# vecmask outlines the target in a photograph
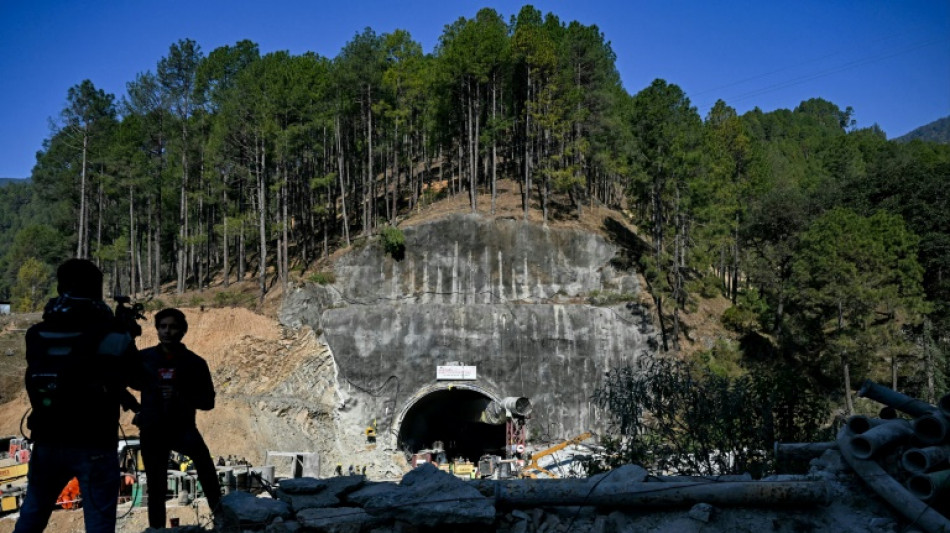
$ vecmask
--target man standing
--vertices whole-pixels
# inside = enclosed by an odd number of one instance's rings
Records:
[[[154,318],[160,345],[141,351],[145,373],[141,391],[142,409],[138,416],[141,438],[142,454],[147,477],[149,525],[153,528],[165,528],[165,511],[167,466],[169,453],[173,450],[188,456],[193,461],[212,513],[220,502],[221,494],[217,473],[209,451],[196,426],[196,409],[210,410],[214,407],[215,393],[210,371],[204,359],[189,350],[181,342],[188,328],[184,312],[170,307],[157,313]]]
[[[90,532],[115,532],[117,497],[120,481],[117,452],[120,401],[128,396],[126,388],[138,363],[137,352],[131,336],[123,330],[102,298],[103,275],[97,266],[88,260],[70,259],[57,269],[58,297],[47,302],[42,321],[26,332],[26,368],[25,383],[32,409],[27,425],[34,443],[30,463],[27,492],[14,531],[18,533],[40,532],[45,528],[61,491],[73,477],[77,478],[83,501],[85,531]]]

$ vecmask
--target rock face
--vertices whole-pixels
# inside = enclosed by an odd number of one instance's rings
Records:
[[[534,408],[530,426],[556,440],[601,427],[605,421],[590,401],[605,372],[656,350],[655,333],[647,312],[637,301],[640,289],[636,273],[616,266],[625,250],[597,234],[578,230],[554,229],[514,220],[491,220],[475,215],[454,215],[436,221],[404,228],[405,250],[397,259],[386,253],[378,240],[370,240],[341,257],[333,267],[336,281],[330,285],[306,285],[287,295],[279,319],[288,327],[311,326],[328,343],[352,401],[347,405],[358,408],[362,419],[378,421],[381,439],[395,440],[409,410],[426,395],[451,388],[473,390],[491,400],[515,395],[531,398]],[[436,379],[436,367],[452,363],[475,367],[475,379],[449,381]]]

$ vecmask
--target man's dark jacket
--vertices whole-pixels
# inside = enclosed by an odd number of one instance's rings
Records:
[[[178,430],[196,427],[195,419],[196,409],[207,410],[213,409],[215,402],[215,392],[209,368],[205,360],[189,350],[182,344],[167,352],[161,344],[141,351],[144,379],[140,385],[142,406],[137,423],[143,432]]]
[[[29,328],[26,334],[26,349],[27,369],[24,382],[33,407],[27,423],[31,438],[39,444],[86,447],[115,447],[117,441],[120,403],[127,395],[126,386],[131,382],[138,362],[138,355],[130,335],[122,330],[108,306],[100,300],[71,297],[67,295],[50,300],[44,311],[43,321]]]

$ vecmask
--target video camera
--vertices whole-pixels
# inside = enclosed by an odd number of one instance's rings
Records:
[[[143,312],[145,306],[141,303],[131,303],[131,298],[128,296],[115,295],[114,299],[116,303],[115,314],[116,320],[121,329],[128,333],[134,338],[142,335],[142,329],[137,321],[145,318]]]

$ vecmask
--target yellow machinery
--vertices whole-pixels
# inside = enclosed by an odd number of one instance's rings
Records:
[[[0,491],[0,511],[5,512],[15,511],[19,508],[22,498],[25,494],[25,486],[21,484],[19,485],[12,485],[10,483],[25,479],[29,470],[29,463],[24,463],[20,464],[14,464],[0,467],[0,483],[3,487]]]
[[[368,443],[375,443],[377,438],[377,424],[375,418],[371,425],[367,426],[364,432]]]
[[[592,432],[586,432],[580,435],[544,450],[532,454],[529,463],[521,470],[521,477],[537,478],[535,471],[543,473],[549,477],[557,479],[557,475],[542,467],[538,463],[539,459],[552,454],[571,445],[577,444],[591,437]]]
[[[453,471],[455,476],[464,479],[475,479],[477,467],[472,462],[464,460],[459,460],[453,463]]]

